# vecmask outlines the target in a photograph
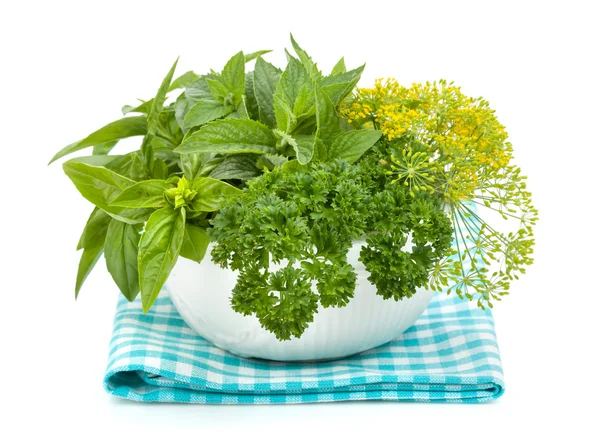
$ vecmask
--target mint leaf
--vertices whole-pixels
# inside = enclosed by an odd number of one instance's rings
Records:
[[[217,101],[213,100],[200,100],[190,108],[183,121],[183,127],[191,127],[203,125],[209,122],[225,116],[236,110],[233,106],[224,105]]]
[[[175,151],[181,153],[194,153],[198,152],[213,153],[273,153],[276,140],[270,129],[264,125],[255,121],[243,119],[226,119],[212,122],[205,125],[185,140]]]
[[[327,144],[332,137],[336,135],[341,131],[339,123],[339,118],[336,109],[328,95],[322,89],[316,89],[315,92],[316,117],[317,125],[317,136]]]
[[[333,68],[331,74],[332,75],[340,74],[346,72],[346,67],[344,57],[342,57],[336,64]]]
[[[378,141],[381,136],[382,132],[378,130],[363,129],[339,134],[332,141],[329,150],[329,159],[334,160],[338,159],[352,163],[356,161],[369,149]]]
[[[228,61],[223,70],[221,75],[223,84],[229,93],[233,94],[233,105],[236,106],[240,104],[245,88],[245,58],[243,52],[240,51],[236,54]]]
[[[249,54],[245,54],[244,57],[246,63],[247,63],[265,54],[272,52],[272,50],[261,50]]]
[[[292,34],[290,34],[291,43],[295,51],[311,79],[316,80],[321,77],[321,73],[318,69],[316,64],[312,60],[310,56],[298,45],[294,38]]]
[[[273,97],[278,82],[281,76],[281,70],[259,57],[257,60],[253,76],[254,93],[258,107],[260,121],[273,129],[276,125],[275,115],[273,105]]]
[[[216,179],[223,180],[237,179],[244,180],[248,180],[260,175],[260,171],[256,166],[256,156],[254,155],[241,154],[227,156],[220,165],[215,168],[210,174],[209,177]]]
[[[364,70],[365,65],[364,65],[350,71],[329,76],[324,78],[321,84],[324,91],[328,94],[335,106],[339,105],[343,100],[343,99],[347,97],[357,84]]]
[[[200,76],[192,71],[188,71],[173,81],[170,86],[168,90],[170,92],[177,89],[184,88],[200,78]]]

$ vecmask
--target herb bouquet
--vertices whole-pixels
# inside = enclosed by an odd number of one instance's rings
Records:
[[[201,334],[225,348],[236,348],[219,341],[219,333],[239,334],[232,325],[218,316],[207,321],[206,307],[218,302],[212,292],[223,292],[230,316],[252,321],[258,331],[273,338],[269,345],[290,344],[312,331],[309,325],[324,313],[350,311],[357,293],[367,290],[366,301],[387,312],[414,309],[407,323],[391,318],[392,329],[345,354],[393,339],[416,320],[434,291],[447,290],[487,308],[508,292],[511,283],[532,261],[533,227],[538,217],[519,167],[514,165],[508,136],[485,100],[465,96],[456,85],[442,81],[404,87],[392,79],[377,81],[373,88],[356,88],[364,66],[347,71],[343,57],[326,76],[292,37],[293,55],[287,52],[287,65],[282,71],[262,58],[268,51],[235,54],[221,71],[200,75],[190,71],[173,80],[176,62],[151,100],[122,108],[125,116],[59,151],[51,161],[91,146],[92,155],[67,160],[62,167],[82,195],[95,206],[81,236],[77,249],[83,249],[76,282],[76,296],[90,271],[104,253],[107,269],[125,297],[132,302],[140,293],[143,310],[148,313],[179,259],[183,270],[209,279],[184,295],[185,290],[173,297],[184,319]],[[121,155],[110,155],[119,140],[135,136],[143,137],[139,150]],[[360,330],[360,313],[353,309],[352,326]],[[506,228],[497,231],[486,219],[492,216]],[[409,306],[419,293],[429,293],[419,305]],[[199,298],[204,303],[201,314],[192,310]],[[231,286],[219,287],[220,280],[231,278]],[[254,70],[247,72],[246,65],[254,60]],[[252,340],[247,332],[238,342]],[[363,321],[378,321],[373,315]]]

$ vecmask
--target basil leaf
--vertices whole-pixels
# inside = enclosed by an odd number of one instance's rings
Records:
[[[108,227],[104,248],[105,259],[108,271],[123,294],[129,301],[133,301],[139,292],[138,269],[138,264],[137,260],[141,226],[128,224],[112,219]]]
[[[382,132],[378,130],[364,129],[349,132],[345,132],[338,135],[333,139],[329,151],[329,159],[331,160],[340,159],[352,163],[356,161],[370,148],[378,141],[381,136]]]
[[[166,180],[167,179],[169,174],[168,167],[165,161],[164,161],[160,158],[155,158],[154,166],[153,169],[152,174],[153,178],[162,180]]]
[[[291,34],[290,35],[291,43],[295,51],[302,63],[307,72],[312,79],[318,79],[321,77],[321,73],[318,69],[316,64],[312,60],[310,56],[299,46]]]
[[[95,207],[89,217],[78,243],[77,250],[88,247],[91,247],[99,242],[104,242],[108,226],[112,218],[105,212],[97,207]]]
[[[232,155],[225,158],[222,163],[215,168],[209,175],[212,178],[222,180],[233,179],[248,180],[260,175],[260,171],[256,166],[256,155],[248,155],[242,154],[240,155]]]
[[[170,92],[177,89],[186,87],[192,83],[200,78],[200,76],[192,71],[188,71],[177,78],[172,82],[168,90]]]
[[[117,144],[118,140],[114,140],[116,141],[112,141],[100,144],[94,146],[92,152],[93,155],[105,155],[109,154],[116,144]]]
[[[178,63],[178,59],[177,59],[166,76],[163,80],[155,96],[147,118],[147,133],[142,144],[142,155],[146,166],[148,170],[152,170],[154,162],[154,152],[152,142],[158,131],[159,127],[159,115],[163,112],[166,95],[170,86],[174,72]]]
[[[142,306],[145,313],[149,311],[176,262],[182,245],[185,228],[185,212],[183,208],[177,210],[167,207],[155,211],[150,217],[140,238],[138,258],[139,282],[141,290]]]
[[[135,106],[126,105],[122,107],[122,111],[123,115],[130,113],[136,112],[137,113],[143,113],[148,114],[153,104],[153,99],[151,99],[147,101],[142,101],[141,105]]]
[[[83,251],[79,263],[75,287],[75,298],[77,299],[80,290],[87,277],[90,273],[103,252],[108,225],[105,213],[96,208],[92,213],[79,242],[78,249],[83,247]]]
[[[224,105],[215,100],[200,100],[190,108],[183,122],[183,127],[187,128],[197,126],[203,125],[209,122],[225,116],[233,112],[235,108],[229,105]]]
[[[198,177],[202,167],[203,158],[207,154],[195,153],[190,154],[181,154],[181,163],[184,176],[188,178],[192,182]]]
[[[281,70],[259,57],[257,60],[253,76],[254,93],[258,107],[260,121],[273,129],[276,125],[275,115],[273,105],[273,98],[277,84],[281,76]]]
[[[111,170],[132,180],[137,181],[144,180],[146,177],[146,169],[142,161],[138,152],[131,152],[131,153],[117,157],[106,165],[105,167]]]
[[[180,256],[200,263],[203,259],[206,253],[207,248],[210,242],[210,239],[205,229],[191,224],[186,224],[183,242],[180,252]]]
[[[82,195],[89,201],[115,218],[121,221],[132,224],[136,224],[145,220],[149,214],[149,211],[144,209],[132,209],[120,207],[112,207],[108,203],[124,190],[134,184],[135,182],[104,167],[94,166],[78,162],[68,161],[63,164],[63,169],[65,173],[71,180]]]
[[[143,116],[137,116],[135,117],[126,117],[108,124],[80,141],[73,143],[59,151],[51,160],[49,164],[64,156],[82,149],[88,147],[110,142],[134,136],[144,135],[147,129],[146,118]]]
[[[172,187],[165,180],[153,179],[136,183],[127,188],[110,201],[110,206],[134,208],[153,208],[160,207],[165,205],[164,192]]]
[[[249,54],[245,54],[244,57],[246,63],[247,63],[265,54],[272,52],[271,50],[261,50]]]
[[[328,143],[330,139],[341,131],[339,123],[339,118],[336,109],[328,95],[322,89],[316,89],[315,92],[316,116],[317,124],[317,136],[326,143]]]
[[[335,106],[339,105],[343,100],[343,99],[347,97],[357,84],[365,67],[365,65],[360,66],[360,67],[350,71],[325,77],[322,82],[322,89],[328,94]]]
[[[245,90],[245,58],[243,52],[240,51],[229,60],[222,71],[222,82],[229,93],[233,94],[233,105],[235,106],[239,105]]]
[[[243,119],[227,119],[223,120],[218,120],[207,124],[183,141],[181,145],[175,149],[175,152],[184,153],[208,152],[219,153],[270,153],[274,152],[276,140],[270,129],[259,122]]]
[[[231,185],[219,180],[205,177],[202,177],[195,180],[192,186],[197,193],[197,196],[192,203],[192,209],[197,212],[213,212],[218,210],[224,199],[240,194],[241,190]]]
[[[87,277],[92,271],[103,252],[103,243],[100,243],[93,246],[87,247],[84,249],[80,259],[76,278],[75,295],[76,300],[80,290]]]
[[[336,64],[333,68],[331,74],[332,75],[340,74],[346,72],[346,67],[344,57],[342,57]]]

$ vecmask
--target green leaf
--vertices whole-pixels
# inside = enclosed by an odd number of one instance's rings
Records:
[[[259,113],[259,109],[255,94],[254,87],[254,72],[249,72],[246,74],[245,89],[245,102],[248,115],[249,119],[256,120],[260,119]]]
[[[192,83],[200,78],[200,76],[192,71],[188,71],[180,76],[172,82],[168,90],[170,92],[177,89],[186,87]]]
[[[308,76],[305,68],[296,58],[291,57],[285,70],[281,75],[279,80],[276,85],[275,94],[283,98],[290,108],[292,109],[300,91],[306,82]]]
[[[172,187],[165,180],[153,179],[136,183],[125,189],[112,200],[110,202],[110,206],[134,208],[157,208],[165,205],[164,192]]]
[[[164,109],[164,104],[168,90],[171,84],[172,78],[178,62],[178,58],[172,66],[170,70],[163,80],[157,92],[148,115],[148,134],[152,136],[156,135],[157,131],[158,131],[159,115]]]
[[[289,104],[285,98],[279,94],[274,95],[274,110],[277,124],[277,128],[281,131],[285,133],[291,133],[295,129],[297,124],[297,120]]]
[[[278,82],[281,76],[281,70],[259,57],[257,60],[253,76],[254,92],[258,106],[260,121],[273,129],[276,125],[275,115],[273,105],[273,97]]]
[[[185,96],[185,93],[182,93],[177,99],[175,103],[175,118],[177,122],[184,133],[187,129],[184,124],[185,117],[193,105],[194,103]]]
[[[134,106],[126,105],[122,107],[122,111],[123,115],[125,115],[129,113],[143,113],[148,114],[153,104],[153,99],[151,99],[147,101],[139,100],[142,102],[138,106]]]
[[[94,146],[92,152],[93,155],[108,155],[113,148],[114,148],[118,141],[119,140],[115,140],[97,145]]]
[[[168,90],[171,84],[172,78],[178,62],[177,58],[166,76],[163,80],[155,96],[147,118],[147,133],[142,144],[142,155],[146,166],[148,170],[152,170],[154,162],[154,152],[152,144],[154,138],[159,130],[159,118],[164,109],[164,104]]]
[[[231,185],[219,180],[211,178],[201,177],[194,181],[192,187],[197,192],[197,196],[193,202],[192,205],[193,210],[199,212],[213,212],[218,210],[224,200],[233,196],[240,194],[241,190]]]
[[[185,117],[183,123],[184,127],[191,127],[203,125],[209,122],[225,116],[229,114],[235,110],[234,106],[224,105],[217,101],[213,100],[200,100],[191,108]]]
[[[75,298],[77,299],[80,290],[88,275],[90,274],[101,255],[102,255],[104,247],[103,248],[103,242],[94,246],[87,247],[84,249],[80,259],[76,280],[75,293]]]
[[[322,76],[316,65],[312,60],[310,56],[299,46],[291,34],[290,35],[291,43],[295,51],[307,72],[312,79],[318,79]]]
[[[82,149],[100,144],[107,143],[134,136],[145,135],[147,127],[145,116],[137,116],[135,117],[126,117],[108,124],[85,138],[62,149],[53,157],[49,164],[64,156]]]
[[[112,219],[108,227],[104,249],[105,258],[108,271],[123,294],[129,301],[133,301],[139,292],[138,269],[138,246],[140,239],[140,234],[141,226],[128,224]]]
[[[233,94],[233,103],[236,107],[240,102],[245,89],[245,58],[243,52],[240,51],[229,60],[222,71],[222,82],[229,92]]]
[[[134,184],[135,182],[104,167],[94,166],[78,162],[68,161],[63,164],[63,169],[65,173],[75,185],[84,198],[108,213],[114,218],[127,223],[134,224],[142,222],[147,218],[149,211],[141,209],[131,209],[127,208],[110,206],[108,203],[124,190]]]
[[[260,171],[256,166],[256,155],[246,155],[242,154],[240,155],[232,155],[225,158],[223,162],[212,171],[209,176],[215,179],[224,180],[233,179],[248,180],[260,175]]]
[[[322,82],[322,87],[336,107],[345,97],[347,97],[359,81],[365,66],[364,65],[350,71],[329,76],[324,78]]]
[[[183,242],[180,252],[180,256],[200,263],[203,259],[206,253],[207,248],[210,242],[210,239],[205,229],[188,223],[186,224]]]
[[[378,130],[365,129],[354,131],[341,133],[333,139],[329,150],[329,159],[331,160],[340,159],[352,163],[359,159],[362,155],[378,141],[381,136],[382,132]]]
[[[163,180],[167,179],[169,174],[168,167],[165,161],[164,161],[160,158],[155,158],[154,167],[153,166],[152,177],[155,179],[159,179]]]
[[[265,54],[272,52],[271,50],[262,50],[247,54],[244,55],[245,63],[247,63]]]
[[[273,153],[276,140],[270,129],[264,125],[255,121],[243,119],[226,119],[224,120],[218,120],[207,124],[183,141],[183,143],[174,151],[181,153],[211,152],[216,153]]]
[[[188,179],[192,182],[197,178],[202,168],[202,164],[203,158],[206,154],[196,153],[190,154],[181,154],[181,163],[184,174]]]
[[[206,80],[212,77],[206,75],[201,77],[188,86],[187,86],[184,93],[187,99],[194,103],[202,99],[214,99]]]
[[[126,155],[118,156],[113,160],[105,165],[107,168],[117,173],[135,181],[138,181],[146,179],[146,169],[140,156],[139,152],[132,152]],[[92,164],[96,166],[101,164]],[[78,159],[74,159],[73,161]]]
[[[315,149],[315,135],[295,135],[296,145],[293,146],[299,163],[302,165],[309,163],[313,157]]]
[[[88,247],[92,247],[99,242],[104,242],[103,238],[106,236],[106,232],[111,219],[112,219],[107,213],[97,207],[95,207],[90,215],[77,245],[77,250]]]
[[[233,100],[230,97],[230,93],[226,86],[222,82],[220,79],[207,78],[206,82],[209,88],[211,94],[211,98],[219,101],[225,104],[225,100],[228,99],[232,102],[227,104],[233,104]]]
[[[331,74],[332,75],[340,74],[346,72],[346,67],[344,57],[342,57],[336,64],[333,68]]]
[[[317,136],[327,144],[331,138],[340,132],[339,118],[336,109],[328,95],[320,89],[316,89],[315,92],[316,116],[317,124]]]
[[[185,212],[183,208],[177,210],[167,207],[155,211],[150,217],[140,238],[138,258],[139,282],[141,290],[142,306],[144,313],[147,313],[157,297],[175,264],[183,242],[185,227]]]

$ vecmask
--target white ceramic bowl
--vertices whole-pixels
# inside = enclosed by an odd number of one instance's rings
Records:
[[[385,300],[376,294],[376,288],[367,280],[368,272],[358,259],[362,243],[357,241],[349,251],[348,261],[356,269],[358,276],[354,298],[343,308],[319,308],[314,320],[300,338],[293,338],[288,341],[279,341],[273,335],[262,328],[255,316],[244,316],[233,311],[230,305],[231,292],[236,283],[237,273],[220,267],[211,261],[210,245],[202,264],[183,258],[179,259],[166,284],[174,304],[185,321],[194,331],[220,348],[243,357],[254,357],[282,361],[319,360],[340,358],[364,351],[386,343],[397,337],[414,323],[424,311],[432,298],[433,292],[420,289],[412,297],[401,301]]]

